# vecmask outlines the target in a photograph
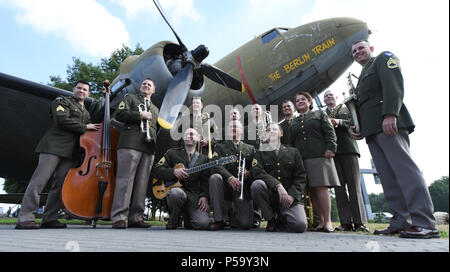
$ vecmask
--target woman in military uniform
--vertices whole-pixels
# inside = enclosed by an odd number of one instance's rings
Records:
[[[313,206],[319,217],[320,223],[314,230],[318,231],[331,232],[333,231],[330,214],[331,208],[330,198],[328,188],[340,185],[337,173],[333,159],[337,148],[337,138],[333,127],[329,120],[327,115],[321,110],[313,111],[312,98],[308,92],[299,92],[295,97],[295,101],[299,116],[292,121],[290,128],[290,145],[296,147],[300,152],[304,162],[308,177],[308,186]]]

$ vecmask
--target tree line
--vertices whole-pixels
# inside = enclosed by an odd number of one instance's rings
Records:
[[[144,52],[143,48],[138,43],[134,49],[122,44],[122,48],[116,50],[107,58],[102,58],[99,64],[87,63],[73,56],[73,64],[68,66],[66,71],[67,77],[63,79],[58,75],[54,75],[50,76],[50,81],[47,85],[71,91],[75,83],[81,79],[87,79],[91,84],[91,94],[96,97],[103,87],[103,82],[107,79],[111,81],[120,74],[120,65],[128,56],[135,55],[139,55]],[[448,212],[449,208],[449,176],[444,176],[433,182],[429,187],[430,194],[434,205],[434,210]],[[369,194],[369,200],[374,213],[389,211],[385,200],[384,193],[378,194]],[[4,190],[8,193],[24,193],[29,181],[22,181],[6,179],[4,185]],[[338,220],[337,208],[335,199],[332,193],[331,204],[331,212],[332,220]],[[43,192],[49,192],[50,184],[47,185]]]

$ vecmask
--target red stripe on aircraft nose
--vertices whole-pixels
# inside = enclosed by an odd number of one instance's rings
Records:
[[[248,92],[250,97],[254,104],[256,104],[256,101],[250,89],[245,77],[242,67],[241,60],[240,56],[237,56],[238,61],[238,65],[240,74],[243,81],[243,83]]]

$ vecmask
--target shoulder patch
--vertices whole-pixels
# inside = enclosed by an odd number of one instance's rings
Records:
[[[392,57],[394,54],[388,51],[384,53],[385,56]]]
[[[390,69],[394,69],[399,67],[399,62],[398,60],[394,58],[390,58],[387,62],[387,67]]]

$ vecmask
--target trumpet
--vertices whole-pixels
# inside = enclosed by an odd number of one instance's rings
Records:
[[[141,130],[145,135],[145,140],[148,142],[152,141],[149,128],[150,127],[149,120],[141,120],[140,126]],[[147,100],[149,99],[144,98],[144,103],[142,103],[137,106],[140,113],[142,112],[146,112],[148,111],[147,104]]]
[[[240,194],[239,199],[243,200],[244,181],[245,171],[245,158],[246,157],[242,158],[242,151],[240,151],[239,158],[238,171],[237,178],[240,180],[241,184],[241,190]]]

